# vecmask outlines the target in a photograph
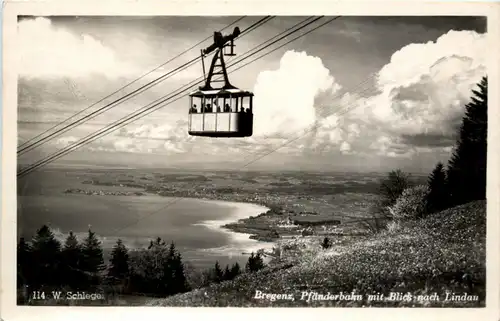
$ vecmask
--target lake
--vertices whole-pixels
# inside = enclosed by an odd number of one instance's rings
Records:
[[[267,211],[265,207],[253,204],[226,202],[196,199],[164,197],[152,194],[141,196],[129,196],[69,194],[63,192],[69,188],[79,188],[87,190],[124,190],[133,191],[134,189],[109,186],[95,186],[81,183],[82,178],[73,173],[62,173],[55,170],[48,170],[30,174],[28,179],[18,182],[18,237],[25,236],[28,240],[44,224],[48,224],[62,242],[69,231],[73,231],[81,241],[86,235],[89,227],[98,235],[107,256],[119,237],[128,248],[146,248],[150,240],[159,236],[167,242],[173,241],[185,260],[198,267],[205,267],[213,265],[217,259],[222,265],[236,263],[245,264],[250,251],[260,248],[271,248],[271,244],[248,239],[249,235],[227,231],[220,228],[223,224]]]

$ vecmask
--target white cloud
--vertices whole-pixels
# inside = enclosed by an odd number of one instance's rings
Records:
[[[87,34],[77,35],[63,28],[54,26],[48,18],[37,18],[35,19],[23,20],[18,24],[19,54],[19,61],[18,66],[20,76],[29,77],[74,77],[89,76],[93,74],[102,74],[109,77],[136,75],[137,71],[131,65],[119,60],[115,52],[96,39]]]
[[[365,98],[353,91],[337,97],[340,87],[319,58],[310,56],[303,52],[288,51],[281,59],[279,69],[261,72],[254,89],[255,97],[255,120],[254,137],[239,142],[222,140],[197,142],[195,150],[216,154],[218,145],[230,152],[234,149],[254,152],[273,149],[289,139],[301,138],[283,148],[280,152],[311,150],[319,152],[339,152],[344,154],[375,151],[377,155],[389,157],[409,157],[417,153],[431,152],[434,148],[416,147],[404,141],[403,136],[434,134],[439,139],[440,135],[447,137],[454,134],[453,122],[461,118],[465,102],[470,98],[470,91],[484,73],[485,65],[484,36],[469,31],[459,32],[452,31],[442,36],[435,42],[408,45],[395,52],[390,62],[379,71],[376,86],[380,93]],[[175,142],[189,140],[184,127],[149,127],[136,128],[132,136],[137,137],[164,138]],[[320,113],[319,109],[327,109],[331,106],[332,111]],[[445,146],[439,146],[440,151],[447,150]]]
[[[379,71],[375,88],[379,92],[369,97],[360,96],[357,88],[338,97],[340,86],[319,58],[310,56],[303,52],[288,51],[282,58],[278,70],[260,72],[254,90],[255,121],[253,137],[242,139],[209,139],[188,136],[185,120],[157,125],[148,123],[131,126],[120,130],[111,140],[102,143],[108,150],[133,151],[147,153],[189,153],[195,155],[224,155],[229,158],[239,156],[248,161],[255,155],[269,152],[291,139],[300,138],[275,152],[293,155],[305,151],[352,155],[374,155],[396,158],[409,158],[418,154],[450,152],[452,147],[440,144],[426,146],[425,142],[417,146],[408,141],[408,136],[417,139],[423,135],[447,138],[446,142],[454,141],[449,138],[454,135],[456,122],[460,120],[464,110],[464,105],[469,98],[473,87],[485,73],[487,49],[485,45],[485,36],[469,31],[451,31],[433,42],[405,46],[393,54],[391,61]],[[330,108],[329,112],[320,112],[324,107]]]
[[[340,145],[340,151],[343,153],[347,153],[351,151],[351,147],[349,143],[345,141]]]
[[[411,146],[409,146],[403,143],[396,137],[388,136],[385,134],[380,134],[380,136],[376,137],[368,147],[375,152],[377,156],[393,157],[409,157],[414,154],[416,150]]]
[[[359,136],[361,132],[360,127],[358,124],[354,123],[347,125],[348,133],[348,137],[359,137]]]
[[[370,148],[371,148],[379,152],[380,155],[385,155],[388,151],[392,143],[391,139],[389,137],[385,136],[379,136],[372,144],[371,142]]]
[[[149,153],[182,153],[186,152],[187,144],[196,140],[196,138],[188,135],[186,126],[183,121],[172,124],[155,125],[143,124],[135,126],[129,126],[121,128],[117,133],[109,138],[112,142],[109,147],[118,151]]]
[[[486,36],[470,31],[451,31],[432,42],[405,46],[393,54],[390,62],[377,73],[376,94],[366,98],[360,97],[354,92],[347,93],[342,97],[340,106],[350,111],[339,116],[332,115],[320,121],[312,146],[326,150],[332,150],[335,145],[342,152],[347,150],[347,145],[353,151],[362,153],[372,151],[377,155],[388,157],[410,157],[420,153],[449,152],[454,141],[457,127],[464,113],[464,106],[470,99],[471,91],[486,72],[486,61],[487,57]]]
[[[486,72],[487,47],[486,36],[470,31],[450,31],[439,38],[434,42],[407,45],[393,54],[390,63],[384,66],[378,74],[377,86],[381,94],[371,98],[371,110],[375,120],[397,135],[408,135],[431,134],[449,136],[455,133],[455,126],[463,114],[465,103],[469,100],[472,90],[480,79]]]
[[[255,119],[254,124],[254,135],[283,135],[288,137],[312,125],[316,119],[315,106],[315,100],[319,93],[336,93],[340,88],[334,78],[323,64],[320,58],[308,55],[304,52],[287,51],[281,59],[279,69],[271,71],[264,71],[259,74],[254,90]]]

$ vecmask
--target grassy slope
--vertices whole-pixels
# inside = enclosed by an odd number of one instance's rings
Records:
[[[328,250],[317,249],[304,255],[292,266],[268,268],[253,275],[243,275],[234,280],[168,298],[151,301],[148,305],[171,306],[370,306],[428,306],[429,302],[425,303],[416,301],[406,302],[328,301],[316,301],[308,302],[299,300],[301,291],[313,291],[336,294],[342,292],[366,294],[387,293],[393,291],[417,294],[430,294],[437,292],[443,299],[446,290],[461,294],[465,292],[479,296],[479,301],[465,303],[469,306],[484,306],[485,292],[485,247],[486,213],[485,202],[473,202],[435,214],[424,220],[402,227],[394,232],[387,231],[351,244],[335,246]],[[268,293],[295,293],[295,301],[281,300],[274,301],[253,299],[256,290]],[[430,304],[434,306],[453,306],[456,302],[441,302]],[[457,305],[464,306],[463,302]]]

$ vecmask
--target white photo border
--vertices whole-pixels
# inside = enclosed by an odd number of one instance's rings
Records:
[[[499,88],[500,29],[499,25],[500,3],[492,2],[462,2],[444,1],[440,2],[408,1],[376,1],[260,0],[234,1],[212,0],[197,1],[191,0],[136,1],[118,0],[75,0],[29,1],[18,0],[3,2],[3,47],[2,164],[2,200],[0,264],[1,268],[0,317],[5,321],[24,320],[160,320],[180,318],[215,320],[233,319],[244,320],[293,319],[330,320],[421,320],[499,320],[500,293],[499,289],[500,255],[499,229],[500,225],[500,145],[500,117],[499,90],[489,90],[488,131],[487,228],[487,283],[486,308],[421,308],[415,309],[387,308],[253,308],[250,312],[243,308],[94,307],[36,307],[16,306],[16,220],[17,216],[16,183],[17,107],[16,37],[18,15],[46,16],[51,15],[90,15],[109,16],[132,15],[136,16],[181,15],[191,16],[202,15],[212,16],[229,15],[340,15],[362,16],[399,15],[430,15],[487,16],[487,37],[490,43],[488,78],[490,88]]]

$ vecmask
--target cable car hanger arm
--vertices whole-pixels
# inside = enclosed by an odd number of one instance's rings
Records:
[[[214,43],[205,49],[201,51],[202,62],[205,77],[204,56],[216,50],[217,51],[213,58],[208,74],[205,78],[205,83],[203,87],[200,87],[200,90],[225,89],[232,89],[236,88],[229,82],[229,80],[224,60],[224,55],[229,56],[234,56],[234,39],[240,35],[240,29],[236,26],[233,33],[229,35],[223,36],[221,32],[214,32]],[[223,75],[224,81],[224,85],[220,88],[213,88],[211,83],[213,75]],[[230,47],[230,53],[224,53],[224,48],[228,46]],[[219,72],[215,72],[215,67],[220,67],[221,70]],[[218,60],[220,60],[220,64],[216,65]]]
[[[226,43],[230,42],[230,46],[234,48],[234,39],[238,37],[241,33],[239,27],[235,27],[233,33],[229,35],[223,36],[221,32],[215,31],[214,34],[214,43],[202,51],[202,54],[205,56],[217,49],[223,49],[226,45]]]

